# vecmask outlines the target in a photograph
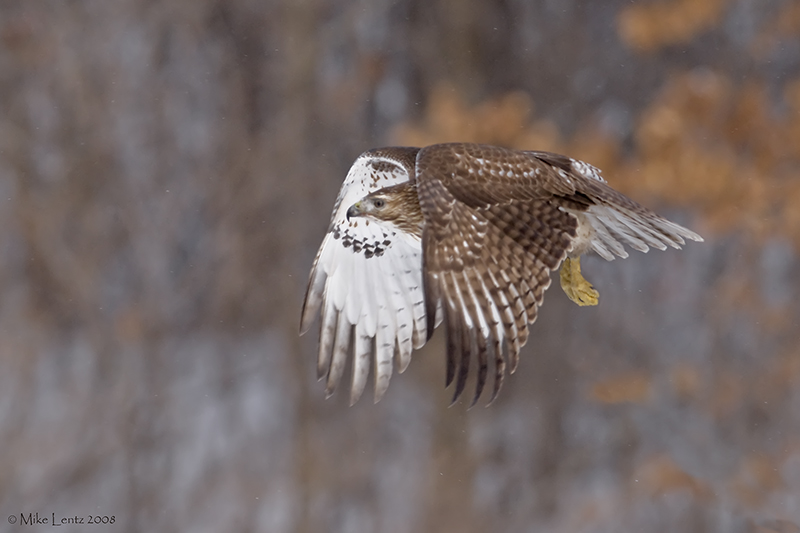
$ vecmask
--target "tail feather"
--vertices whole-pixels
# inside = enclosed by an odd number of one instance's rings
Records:
[[[592,249],[608,261],[614,259],[614,255],[623,258],[628,256],[622,244],[642,252],[647,252],[651,247],[666,251],[667,246],[678,249],[685,243],[685,239],[702,242],[702,237],[696,233],[643,208],[633,209],[627,207],[597,204],[592,206],[584,213],[595,230],[595,238],[592,244]]]

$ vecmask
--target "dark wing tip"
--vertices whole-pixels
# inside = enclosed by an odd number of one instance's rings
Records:
[[[503,356],[502,346],[497,346],[495,353],[495,379],[492,394],[489,401],[486,406],[487,407],[493,404],[497,397],[500,390],[501,390],[505,376],[506,364],[505,358]]]
[[[449,387],[453,381],[455,376],[457,364],[457,359],[461,350],[461,343],[460,345],[461,336],[457,324],[451,321],[451,316],[453,313],[446,309],[445,316],[447,326],[446,339],[447,337],[446,360],[446,379],[445,388]]]
[[[302,306],[299,328],[299,333],[302,337],[309,330],[322,304],[324,297],[324,289],[327,276],[319,264],[320,255],[325,244],[324,240],[322,246],[318,252],[310,273],[305,295]]]
[[[475,392],[470,407],[471,408],[475,406],[483,391],[488,373],[488,359],[489,355],[488,350],[488,344],[487,339],[483,337],[480,331],[476,332],[477,342],[477,349],[478,369]]]
[[[460,362],[456,381],[456,385],[451,405],[456,402],[465,389],[469,371],[470,362],[473,351],[475,351],[474,333],[462,325],[460,329],[461,337],[461,345]]]
[[[313,316],[312,318],[311,313],[307,312],[308,305],[309,293],[307,292],[302,304],[300,320],[298,331],[300,336],[301,336],[308,332],[313,321]]]

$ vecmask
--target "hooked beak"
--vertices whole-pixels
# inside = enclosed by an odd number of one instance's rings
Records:
[[[356,217],[360,216],[361,213],[360,208],[361,202],[359,201],[354,204],[347,210],[346,215],[347,220],[349,221],[351,217]]]

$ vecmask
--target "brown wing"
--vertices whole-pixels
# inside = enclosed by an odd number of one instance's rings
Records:
[[[550,282],[550,274],[570,252],[579,254],[592,249],[607,260],[627,256],[623,243],[646,253],[650,246],[664,250],[668,245],[679,249],[685,238],[702,242],[701,236],[667,220],[610,188],[592,166],[565,156],[542,152],[523,152],[482,145],[456,143],[430,146],[418,152],[416,173],[417,189],[425,223],[423,235],[423,275],[429,336],[437,306],[442,304],[448,329],[447,386],[456,378],[453,402],[462,394],[473,356],[479,365],[474,405],[485,386],[490,355],[495,359],[495,382],[490,404],[502,385],[506,364],[502,352],[507,351],[511,373],[516,369],[520,349],[528,338],[528,324],[533,323]],[[591,237],[577,237],[578,224],[591,226]]]
[[[478,370],[474,404],[482,392],[488,372],[488,359],[494,357],[495,380],[491,403],[501,387],[505,371],[504,344],[513,373],[517,364],[520,349],[527,341],[528,327],[535,319],[545,291],[550,283],[550,271],[558,267],[573,245],[578,222],[572,211],[587,210],[592,201],[577,192],[574,183],[560,175],[558,167],[533,153],[472,144],[432,145],[421,150],[417,159],[417,188],[425,223],[423,238],[424,278],[428,321],[433,319],[437,306],[441,301],[448,330],[447,385],[456,379],[453,402],[463,393],[472,357],[477,360]]]

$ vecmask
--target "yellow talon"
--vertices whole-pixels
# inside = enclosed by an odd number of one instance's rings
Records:
[[[581,275],[580,258],[573,259],[567,258],[564,261],[560,270],[560,279],[562,288],[568,297],[574,302],[580,306],[593,306],[598,305],[599,299],[599,294],[587,280]]]

